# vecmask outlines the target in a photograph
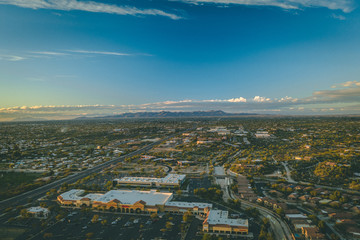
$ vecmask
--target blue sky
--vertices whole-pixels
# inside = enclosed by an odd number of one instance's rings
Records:
[[[220,110],[231,112],[243,112],[289,114],[360,114],[360,12],[356,1],[352,0],[187,0],[96,1],[68,0],[0,0],[0,120],[9,120],[20,117],[41,117],[49,119],[64,119],[84,115],[105,115],[130,111],[150,111],[169,110],[173,111]]]

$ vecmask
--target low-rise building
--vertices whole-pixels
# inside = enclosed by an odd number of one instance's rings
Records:
[[[166,177],[162,178],[139,177],[124,177],[120,179],[114,179],[114,183],[115,182],[121,185],[143,186],[154,187],[180,187],[185,180],[186,179],[186,175],[176,174],[168,174]]]
[[[193,214],[195,215],[206,216],[212,207],[212,204],[207,203],[193,202],[184,202],[174,201],[170,201],[165,204],[165,212],[174,213],[184,213],[189,211]]]
[[[50,210],[46,209],[48,208],[38,207],[31,207],[27,209],[27,212],[34,217],[39,218],[48,218],[49,214],[50,214]]]
[[[212,204],[197,202],[187,202],[171,201],[173,197],[173,193],[163,192],[158,192],[155,190],[146,191],[128,190],[112,190],[103,194],[85,194],[85,190],[73,189],[58,196],[57,200],[61,204],[66,206],[83,207],[91,207],[97,209],[116,211],[126,213],[148,213],[157,212],[184,213],[188,211],[196,215],[205,217],[212,207]]]
[[[248,234],[248,227],[249,229],[248,220],[246,219],[232,219],[228,217],[228,211],[216,210],[210,210],[207,216],[207,217],[203,223],[203,230],[204,232],[213,233],[236,234]]]

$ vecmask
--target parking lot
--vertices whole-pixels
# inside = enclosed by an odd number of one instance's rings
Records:
[[[52,233],[54,239],[84,239],[88,238],[93,239],[154,239],[158,238],[171,239],[180,239],[182,216],[178,215],[165,215],[151,220],[150,216],[140,215],[132,215],[98,212],[93,212],[86,214],[78,210],[72,212],[65,218],[46,230],[47,233]],[[91,221],[94,215],[98,215],[99,219],[94,223]]]

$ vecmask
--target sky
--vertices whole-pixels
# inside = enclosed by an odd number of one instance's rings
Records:
[[[221,110],[234,113],[254,113],[294,115],[343,114],[360,114],[360,6],[357,0],[146,0],[0,0],[0,122],[21,118],[67,119],[83,116],[98,116],[140,111],[191,111]]]

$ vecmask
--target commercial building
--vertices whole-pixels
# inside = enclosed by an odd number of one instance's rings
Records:
[[[248,220],[246,219],[232,219],[228,217],[228,211],[216,210],[210,210],[206,218],[203,223],[203,231],[205,232],[214,233],[235,234],[248,234],[248,227],[249,229]]]
[[[124,177],[120,179],[114,179],[114,182],[121,185],[141,186],[154,187],[180,187],[183,182],[185,181],[186,175],[173,174],[169,174],[165,177],[163,178],[159,178],[139,177]]]
[[[89,194],[82,196],[84,190],[73,189],[60,195],[57,199],[62,205],[82,207],[85,206],[94,208],[98,209],[109,210],[116,210],[120,212],[130,213],[151,212],[157,212],[163,210],[165,203],[171,200],[174,194],[170,193],[156,192],[155,190],[147,191],[125,190],[112,190],[103,194]]]
[[[190,211],[192,214],[201,216],[205,217],[208,213],[212,207],[212,204],[207,203],[191,202],[170,201],[165,204],[165,212],[174,213],[184,213],[188,211]]]
[[[161,212],[178,213],[180,214],[189,211],[196,215],[205,217],[212,207],[212,204],[195,202],[185,202],[171,201],[173,197],[173,193],[162,192],[158,192],[155,190],[146,191],[128,190],[112,190],[103,194],[85,194],[85,190],[73,189],[58,196],[57,200],[61,204],[66,206],[83,207],[91,207],[97,209],[107,210],[128,213],[144,213]]]
[[[39,207],[31,207],[27,209],[27,212],[34,217],[39,218],[48,218],[48,217],[50,213],[50,212],[47,208]]]

